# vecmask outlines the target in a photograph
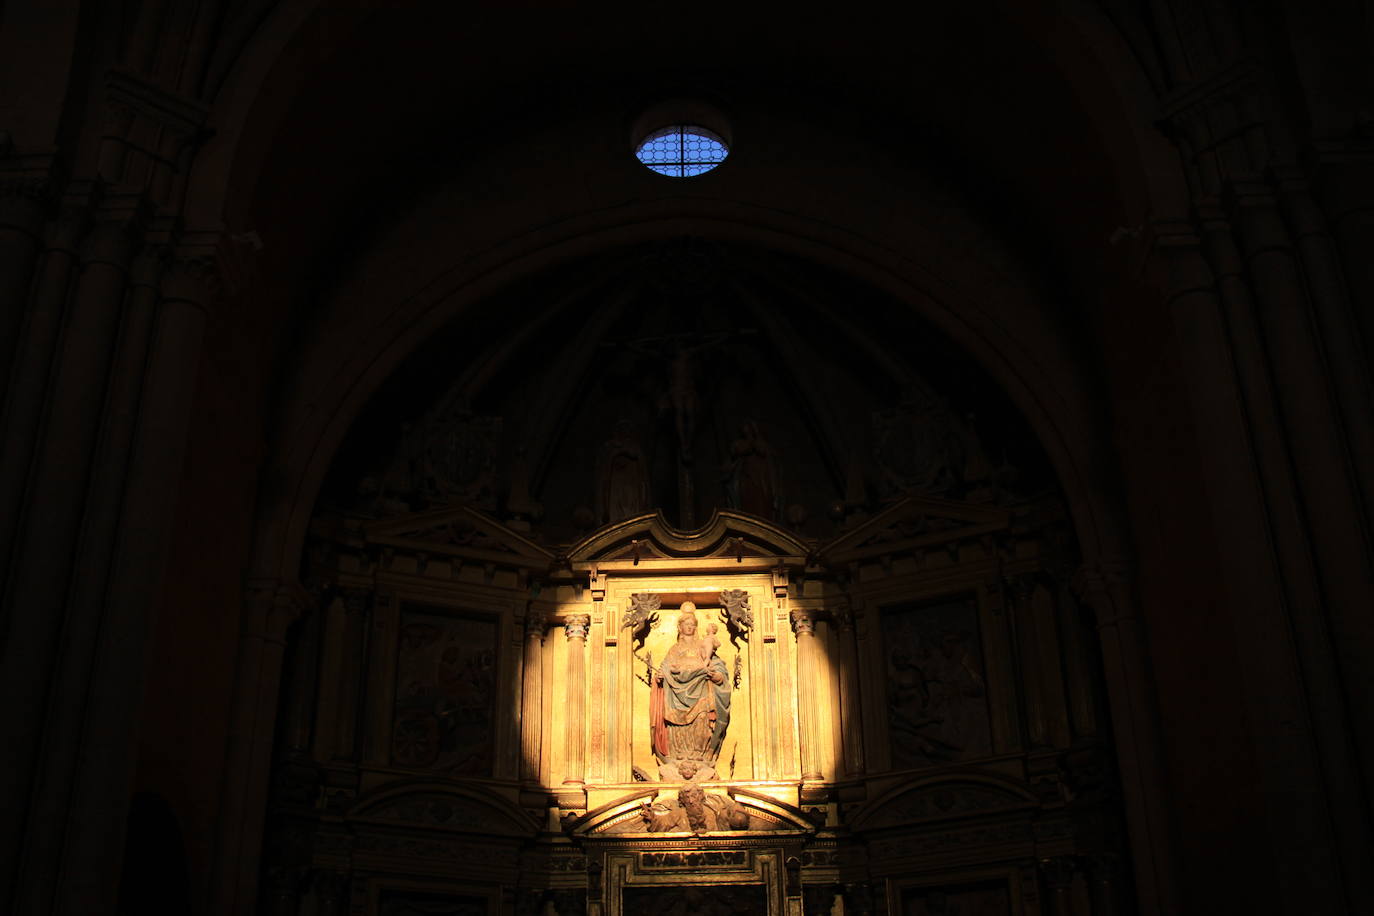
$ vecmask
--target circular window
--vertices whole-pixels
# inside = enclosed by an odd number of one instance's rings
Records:
[[[694,125],[673,125],[652,132],[639,143],[636,152],[637,159],[651,170],[672,177],[691,177],[714,169],[728,156],[728,149],[723,139],[708,129]]]

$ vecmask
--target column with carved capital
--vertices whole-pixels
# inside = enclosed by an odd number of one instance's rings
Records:
[[[138,413],[138,405],[156,296],[160,257],[156,250],[148,250],[135,259],[116,356],[106,397],[106,409],[87,492],[78,550],[68,594],[64,643],[65,661],[55,672],[46,723],[46,759],[36,774],[31,794],[32,825],[25,843],[31,857],[41,862],[28,870],[27,880],[31,882],[47,867],[55,867],[67,823],[63,814],[82,764],[91,757],[85,722],[90,677],[110,628],[122,629],[130,622],[107,616],[106,593],[125,494],[125,482]],[[101,691],[119,688],[106,684]]]
[[[1141,913],[1175,913],[1172,877],[1173,862],[1168,853],[1166,816],[1158,721],[1151,715],[1132,714],[1130,703],[1147,703],[1152,691],[1145,649],[1145,634],[1124,567],[1113,564],[1094,564],[1082,566],[1075,575],[1074,588],[1083,602],[1095,611],[1117,747],[1138,897],[1143,897]]]
[[[1374,405],[1368,352],[1363,346],[1339,252],[1305,174],[1298,168],[1279,169],[1277,180],[1280,204],[1291,234],[1309,294],[1314,327],[1329,372],[1338,416],[1342,421],[1353,473],[1363,498],[1366,525],[1374,524],[1374,421]]]
[[[1354,335],[1341,314],[1345,303],[1325,301],[1338,297],[1321,285],[1314,286],[1310,270],[1295,255],[1292,238],[1283,223],[1277,193],[1267,182],[1234,182],[1234,211],[1241,247],[1254,281],[1256,312],[1266,345],[1278,408],[1290,443],[1289,455],[1297,476],[1297,483],[1324,600],[1325,619],[1300,620],[1304,638],[1319,643],[1327,639],[1342,680],[1351,723],[1374,721],[1374,673],[1367,660],[1374,656],[1374,628],[1369,626],[1367,609],[1374,606],[1374,583],[1368,575],[1371,545],[1369,530],[1374,472],[1366,466],[1369,419],[1366,376],[1362,354],[1353,353]],[[1362,765],[1365,799],[1374,796],[1374,740],[1365,729],[1348,729]],[[1359,838],[1365,854],[1372,850],[1370,830]],[[1342,417],[1342,397],[1357,416]],[[1331,336],[1343,337],[1343,343],[1332,343]]]
[[[591,621],[589,614],[574,614],[566,617],[564,625],[567,642],[567,671],[565,685],[566,730],[565,735],[566,763],[564,784],[580,785],[585,782],[586,715],[585,664],[586,641]]]
[[[21,175],[0,175],[0,305],[0,380],[7,380],[13,357],[19,346],[19,333],[34,265],[43,243],[43,224],[50,184],[47,176]]]
[[[182,472],[206,312],[214,303],[218,277],[210,260],[185,254],[171,259],[161,277],[161,299],[144,370],[137,417],[106,596],[106,617],[115,623],[105,628],[93,672],[93,682],[105,686],[92,694],[83,745],[109,749],[109,755],[78,781],[73,800],[83,810],[101,810],[100,802],[114,794],[114,785],[126,785],[133,767],[133,752],[125,737],[134,731],[135,702],[127,692],[140,684],[160,574],[166,564]],[[79,865],[86,855],[98,859],[118,833],[122,815],[110,810],[110,824],[86,831],[68,843],[69,854],[82,848],[60,880],[60,912],[93,912],[115,879]],[[274,643],[270,680],[275,697],[285,633]],[[265,752],[261,766],[264,796],[269,757]]]
[[[840,678],[840,721],[844,771],[847,776],[861,776],[865,771],[863,743],[863,734],[856,625],[856,614],[853,608],[845,606],[831,612],[838,630]]]
[[[41,422],[49,379],[81,242],[89,225],[90,209],[83,204],[64,207],[50,229],[46,251],[32,287],[28,312],[3,400],[3,424],[0,433],[0,581],[4,581],[12,545],[19,532],[24,492]]]
[[[371,602],[371,588],[344,587],[323,612],[323,645],[319,665],[318,706],[314,751],[314,758],[321,762],[355,759],[357,754],[356,730],[359,697],[364,669],[364,649],[367,617]]]
[[[543,713],[543,648],[547,621],[543,613],[531,608],[525,616],[525,649],[523,662],[521,728],[521,778],[527,782],[538,783],[541,778]]]
[[[53,674],[67,664],[62,638],[65,604],[101,422],[103,398],[92,393],[104,391],[114,351],[127,272],[135,243],[136,227],[126,220],[102,223],[83,244],[81,274],[62,337],[61,351],[48,395],[47,419],[23,503],[26,507],[9,583],[8,607],[23,610],[9,616],[0,664],[0,696],[28,698],[9,709],[4,727],[9,739],[0,750],[0,792],[8,799],[23,799],[26,809],[41,757],[47,751],[46,714]],[[52,899],[55,861],[42,861],[43,851],[32,849],[21,874],[17,899],[34,904]],[[0,876],[18,864],[24,817],[16,817],[0,837]]]
[[[1007,584],[1013,612],[1011,617],[1015,638],[1015,650],[1021,672],[1025,714],[1025,725],[1029,746],[1034,749],[1042,749],[1051,745],[1050,722],[1038,648],[1036,620],[1030,604],[1035,582],[1029,577],[1017,577]]]
[[[1325,784],[1337,796],[1348,796],[1360,777],[1351,759],[1346,710],[1348,698],[1327,632],[1328,595],[1324,594],[1313,557],[1312,535],[1304,518],[1302,485],[1293,458],[1294,443],[1280,410],[1280,399],[1252,279],[1228,214],[1215,205],[1199,207],[1207,255],[1216,273],[1225,324],[1209,335],[1224,338],[1207,352],[1185,352],[1197,377],[1210,380],[1193,384],[1201,392],[1209,382],[1214,395],[1195,407],[1208,409],[1196,426],[1206,445],[1203,458],[1251,449],[1255,460],[1209,469],[1208,492],[1215,516],[1228,519],[1225,538],[1221,540],[1220,570],[1243,613],[1233,617],[1240,659],[1251,685],[1244,693],[1256,719],[1287,722],[1294,726],[1309,718],[1317,748],[1304,748],[1299,727],[1266,736],[1268,748],[1254,757],[1272,785],[1288,787],[1268,797],[1294,799]],[[1330,809],[1357,858],[1367,858],[1371,848],[1364,823],[1344,804]],[[1292,644],[1261,638],[1271,632],[1292,632]],[[1309,846],[1292,842],[1291,835],[1275,848],[1298,850]],[[1326,803],[1314,799],[1308,803],[1313,811]],[[1251,226],[1252,242],[1260,226]]]
[[[1341,268],[1348,287],[1353,313],[1360,328],[1367,358],[1374,359],[1374,261],[1367,254],[1374,249],[1374,145],[1366,138],[1351,138],[1343,142],[1328,143],[1320,156],[1320,176],[1317,190],[1341,256]]]
[[[817,781],[821,779],[817,705],[820,701],[818,694],[821,664],[819,659],[820,647],[815,635],[815,620],[811,611],[794,607],[789,614],[797,643],[798,659],[798,674],[797,695],[802,781]]]

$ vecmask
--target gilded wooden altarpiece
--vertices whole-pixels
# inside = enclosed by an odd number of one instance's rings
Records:
[[[423,913],[851,912],[1040,914],[1047,898],[1063,913],[1109,913],[1116,900],[1118,829],[1088,638],[1048,521],[987,504],[911,496],[819,543],[742,512],[719,510],[700,530],[680,532],[654,513],[615,522],[570,545],[548,546],[470,506],[317,526],[314,573],[321,611],[303,622],[285,695],[266,881],[282,912]]]

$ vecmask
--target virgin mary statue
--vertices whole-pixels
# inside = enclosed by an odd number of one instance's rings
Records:
[[[678,638],[667,653],[651,684],[650,712],[652,745],[665,779],[684,775],[682,764],[691,760],[697,779],[711,778],[729,724],[731,683],[726,665],[716,652],[720,641],[712,636],[698,636],[698,623],[693,602],[683,602],[678,617]]]

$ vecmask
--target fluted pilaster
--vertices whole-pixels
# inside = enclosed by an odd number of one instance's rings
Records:
[[[797,695],[802,781],[819,781],[821,777],[820,756],[820,741],[817,706],[820,701],[818,693],[821,667],[819,655],[821,650],[815,634],[815,618],[812,611],[794,608],[790,612],[790,620],[797,644],[798,658],[798,682]]]
[[[565,729],[566,771],[564,784],[581,785],[585,783],[587,708],[585,664],[586,642],[591,620],[589,615],[574,614],[565,618],[564,626],[567,643],[567,670],[565,682],[566,692],[563,696],[566,710]]]
[[[541,612],[529,610],[525,618],[525,647],[523,663],[521,735],[521,778],[529,782],[539,782],[541,778],[543,709],[543,658],[545,631],[547,620]]]

